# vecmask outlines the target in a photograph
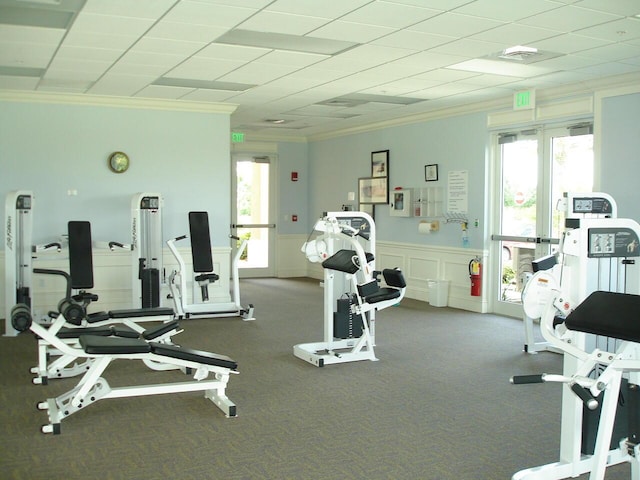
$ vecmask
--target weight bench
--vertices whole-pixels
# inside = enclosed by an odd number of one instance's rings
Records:
[[[70,345],[35,322],[30,322],[29,328],[43,340],[49,343],[65,355],[92,360],[91,364],[76,386],[64,394],[38,403],[37,408],[48,412],[49,424],[43,426],[41,432],[59,434],[61,421],[71,415],[102,399],[184,392],[200,391],[229,417],[236,417],[236,406],[226,396],[226,388],[231,374],[237,374],[237,363],[226,356],[135,338],[92,335],[80,335],[78,339],[79,347]],[[173,369],[178,368],[194,373],[193,380],[185,382],[176,382],[163,384],[137,385],[112,388],[103,376],[106,369],[112,361],[121,359],[149,361]]]
[[[512,383],[565,382],[588,410],[595,410],[602,402],[593,455],[584,455],[576,464],[557,463],[518,472],[512,479],[540,478],[536,472],[547,471],[556,473],[570,471],[575,475],[591,471],[590,480],[603,480],[607,466],[625,462],[632,463],[632,480],[640,479],[640,295],[600,291],[595,291],[566,316],[563,323],[558,324],[554,308],[548,307],[542,317],[541,324],[543,336],[555,347],[579,360],[576,372],[571,376],[545,374],[513,377]],[[629,388],[626,400],[628,407],[628,437],[620,440],[617,448],[613,448],[612,439],[623,375],[629,375]],[[576,346],[575,332],[604,336],[615,340],[615,351],[608,352],[597,348],[588,352]],[[561,312],[566,301],[559,293],[553,301]],[[568,478],[563,476],[546,476],[543,478]],[[592,372],[599,372],[598,376],[593,378]]]

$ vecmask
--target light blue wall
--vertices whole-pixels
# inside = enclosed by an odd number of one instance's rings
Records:
[[[309,147],[310,169],[312,180],[310,187],[310,211],[313,219],[308,228],[313,228],[313,221],[321,216],[322,212],[340,210],[342,204],[351,203],[357,208],[357,202],[347,202],[347,192],[358,192],[357,178],[371,176],[371,151],[389,150],[390,187],[414,188],[432,186],[443,186],[446,197],[447,178],[450,171],[468,170],[468,216],[472,225],[469,230],[470,247],[482,249],[484,240],[485,210],[487,151],[489,136],[486,125],[486,114],[481,113],[434,120],[417,124],[395,127],[312,143]],[[420,218],[390,217],[388,205],[377,205],[375,212],[378,239],[397,242],[440,245],[462,246],[462,230],[460,224],[441,224],[440,232],[427,235],[417,233]],[[425,182],[424,167],[428,164],[439,164],[439,182]],[[472,223],[478,218],[479,227],[475,228]]]
[[[278,210],[279,214],[276,220],[278,234],[298,234],[307,232],[309,222],[308,193],[312,180],[309,173],[308,145],[304,143],[283,142],[278,144]],[[298,172],[298,182],[291,181],[291,172]],[[290,221],[292,215],[298,215],[298,222]],[[285,221],[285,216],[290,219]]]
[[[611,194],[618,204],[618,216],[622,218],[630,218],[640,222],[640,197],[638,193],[640,180],[640,93],[604,98],[602,107],[601,146],[601,159],[602,163],[600,189],[604,192]]]
[[[13,102],[0,102],[0,197],[4,199],[11,190],[31,190],[35,198],[33,243],[42,243],[57,239],[65,231],[68,220],[91,220],[93,240],[130,242],[129,226],[131,196],[138,192],[158,192],[164,197],[163,240],[188,233],[188,212],[192,210],[209,211],[213,245],[227,246],[230,220],[230,175],[229,114],[150,110],[145,109]],[[125,174],[113,174],[106,165],[110,152],[123,150],[131,157],[131,167]],[[78,196],[68,196],[69,189],[77,190]]]

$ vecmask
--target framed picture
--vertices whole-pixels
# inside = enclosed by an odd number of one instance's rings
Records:
[[[389,150],[385,150],[381,151],[371,152],[371,177],[389,177]]]
[[[360,204],[359,207],[359,211],[369,214],[374,220],[375,218],[375,204]]]
[[[425,165],[425,181],[429,182],[432,181],[437,181],[438,179],[438,164],[432,164],[428,165]]]
[[[388,177],[366,177],[358,179],[359,203],[362,204],[389,204]]]

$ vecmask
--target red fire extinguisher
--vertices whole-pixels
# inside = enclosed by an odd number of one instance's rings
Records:
[[[482,266],[481,261],[479,257],[476,257],[469,262],[469,272],[471,283],[471,296],[481,296],[482,280]]]

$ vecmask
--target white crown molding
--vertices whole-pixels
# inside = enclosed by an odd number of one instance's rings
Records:
[[[231,115],[236,109],[238,105],[227,103],[217,103],[191,102],[178,100],[124,97],[87,95],[81,94],[67,94],[6,90],[0,90],[0,101],[40,103],[111,107],[124,108],[134,108],[169,111],[183,111],[203,113],[217,113]]]

